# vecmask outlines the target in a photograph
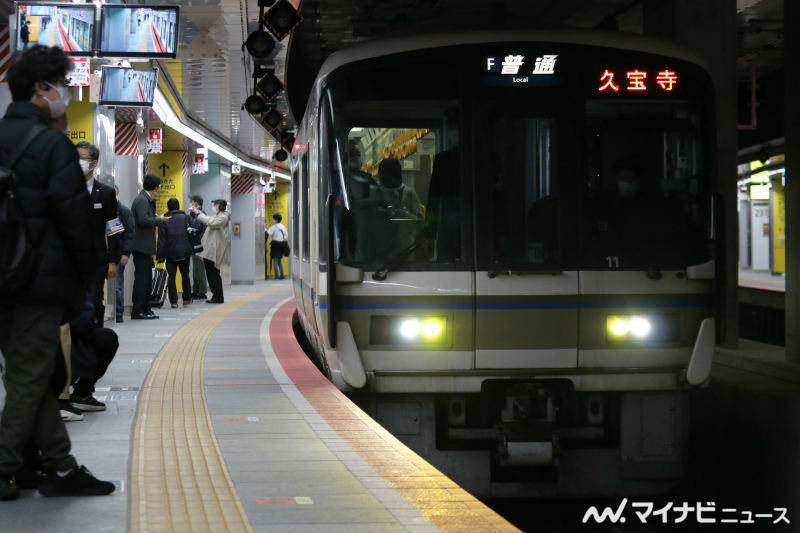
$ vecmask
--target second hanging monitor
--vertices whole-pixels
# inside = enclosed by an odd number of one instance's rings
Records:
[[[129,6],[103,5],[101,9],[101,27],[99,55],[118,57],[166,57],[175,58],[177,54],[178,24],[178,6]]]

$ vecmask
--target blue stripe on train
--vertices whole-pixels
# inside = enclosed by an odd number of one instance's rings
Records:
[[[710,307],[711,303],[699,302],[638,302],[634,303],[618,302],[588,303],[580,304],[576,302],[561,302],[557,303],[495,303],[477,304],[477,310],[513,310],[536,309],[576,309],[581,308],[588,309],[609,308],[640,307],[653,308],[695,308]],[[349,310],[409,310],[442,309],[467,310],[472,309],[472,304],[444,304],[438,305],[416,304],[339,304],[336,309]],[[327,309],[327,303],[320,303],[320,309]]]

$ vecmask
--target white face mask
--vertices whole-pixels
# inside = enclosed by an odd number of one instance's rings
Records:
[[[58,118],[64,115],[71,101],[71,97],[68,87],[57,87],[48,83],[47,85],[54,89],[58,92],[60,99],[55,101],[52,101],[46,97],[42,96],[48,104],[51,118]]]
[[[89,173],[90,162],[82,159],[80,159],[79,162],[80,168],[81,166],[82,171],[85,176]]]

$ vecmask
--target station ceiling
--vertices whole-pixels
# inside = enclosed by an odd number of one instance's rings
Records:
[[[287,39],[278,44],[268,61],[287,88],[276,100],[277,108],[285,118],[283,128],[293,130],[302,115],[312,82],[325,58],[333,52],[353,44],[380,36],[460,29],[496,27],[596,28],[637,33],[643,33],[643,5],[654,0],[301,0],[291,0],[304,19]],[[252,89],[252,61],[241,46],[248,34],[257,28],[258,8],[256,0],[169,0],[165,3],[181,5],[181,26],[178,59],[160,62],[181,96],[185,107],[196,121],[225,139],[249,156],[270,162],[279,144],[241,107]],[[753,67],[760,75],[783,65],[783,0],[737,0],[738,63],[741,79],[748,78]],[[13,0],[0,0],[0,12],[13,13]]]

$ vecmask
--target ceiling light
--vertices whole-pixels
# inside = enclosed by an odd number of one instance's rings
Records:
[[[302,18],[294,7],[286,0],[278,0],[274,6],[264,15],[263,22],[271,32],[278,40],[282,40],[301,22]]]
[[[269,72],[256,84],[257,88],[268,101],[273,100],[284,87],[283,83],[271,72]]]
[[[262,30],[258,30],[251,33],[246,39],[245,46],[249,54],[254,57],[261,58],[266,57],[273,52],[275,45],[273,38],[266,32]]]
[[[257,94],[253,94],[247,98],[244,104],[246,111],[252,115],[256,115],[262,113],[267,109],[267,105],[263,98]]]
[[[284,172],[277,171],[273,168],[269,168],[264,166],[242,161],[237,154],[219,144],[199,131],[183,123],[176,113],[173,110],[160,88],[156,88],[154,99],[154,110],[161,119],[165,125],[188,138],[207,147],[210,150],[229,162],[260,172],[269,173],[287,180],[291,180],[291,176]]]
[[[272,107],[262,115],[262,122],[270,131],[274,130],[280,126],[284,119],[280,112],[279,112],[273,107]]]

